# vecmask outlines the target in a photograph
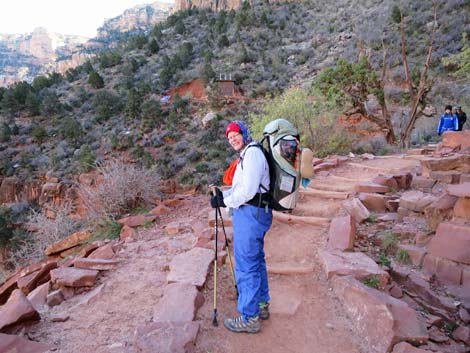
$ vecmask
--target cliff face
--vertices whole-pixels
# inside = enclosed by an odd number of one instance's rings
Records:
[[[63,73],[68,69],[82,64],[93,55],[92,53],[105,47],[110,47],[116,39],[115,33],[124,33],[133,30],[145,31],[149,30],[157,23],[166,19],[172,11],[172,4],[155,2],[148,5],[137,6],[127,10],[121,15],[105,21],[103,26],[99,28],[97,38],[93,39],[77,36],[65,35],[49,32],[44,28],[37,28],[32,33],[22,34],[0,34],[0,86],[6,86],[21,81],[31,82],[37,75],[42,75],[54,71]]]
[[[196,7],[197,8],[210,8],[215,11],[228,10],[232,9],[236,9],[241,6],[243,0],[175,0],[175,11],[183,10]]]

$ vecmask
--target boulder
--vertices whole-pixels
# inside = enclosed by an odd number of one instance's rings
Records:
[[[381,353],[390,352],[396,343],[401,341],[405,341],[416,344],[422,344],[428,341],[428,336],[425,324],[421,322],[416,312],[404,302],[376,289],[370,288],[350,276],[336,277],[333,280],[333,289],[344,307],[346,312],[354,322],[353,326],[357,332],[366,343],[368,347],[368,352],[375,353]]]
[[[461,172],[457,171],[432,171],[429,173],[429,177],[433,180],[439,183],[448,184],[458,184],[460,181]]]
[[[22,322],[29,321],[33,321],[40,320],[39,314],[33,306],[25,296],[19,289],[13,290],[13,292],[7,302],[0,309],[0,331],[6,327]]]
[[[458,198],[454,196],[450,195],[444,194],[431,203],[431,204],[424,209],[424,215],[428,222],[429,226],[432,230],[436,230],[439,224],[442,222],[449,220],[453,217],[453,209]]]
[[[423,192],[425,192],[430,193],[433,187],[436,183],[436,181],[430,178],[421,176],[415,176],[412,181],[411,186],[412,189],[419,190]]]
[[[386,203],[387,199],[385,195],[380,194],[376,193],[360,193],[359,195],[359,199],[369,211],[380,213],[382,213],[386,212]]]
[[[49,351],[54,349],[54,346],[46,343],[37,342],[31,341],[25,338],[15,335],[4,334],[0,333],[0,352],[5,353],[41,353]]]
[[[126,225],[130,227],[138,227],[143,225],[147,223],[155,221],[156,217],[157,216],[153,214],[147,215],[139,214],[141,215],[131,216],[125,217],[117,221],[121,226],[125,226]]]
[[[462,197],[457,200],[453,210],[454,214],[455,217],[464,218],[462,219],[470,220],[470,197]]]
[[[421,212],[436,199],[431,195],[426,195],[419,191],[407,191],[401,196],[400,201],[400,207],[408,209],[415,212]]]
[[[351,276],[357,279],[362,280],[370,278],[377,278],[379,281],[379,285],[382,289],[386,285],[389,279],[388,273],[383,270],[369,257],[363,253],[332,251],[319,250],[319,257],[328,279],[330,279],[335,276]]]
[[[166,225],[165,230],[166,234],[171,235],[175,235],[179,233],[180,231],[180,226],[179,222],[172,222]]]
[[[162,297],[154,308],[153,313],[153,322],[160,322],[170,321],[175,322],[186,322],[193,321],[197,311],[202,305],[204,301],[204,297],[197,289],[194,285],[185,283],[171,283],[166,286]]]
[[[74,267],[77,268],[91,270],[111,270],[116,268],[117,264],[119,264],[119,261],[115,260],[98,259],[88,258],[78,258],[74,260]]]
[[[443,157],[431,157],[421,160],[422,171],[422,175],[429,178],[432,171],[452,171],[450,170],[459,171],[465,173],[470,173],[470,155],[453,155],[455,156]]]
[[[95,284],[98,273],[98,271],[94,270],[89,270],[67,267],[69,268],[61,268],[55,269],[51,271],[51,279],[52,283],[63,286],[74,287],[79,287],[92,286]]]
[[[112,246],[108,244],[105,245],[101,247],[100,247],[91,253],[88,257],[88,258],[101,259],[111,259],[114,257],[115,253]]]
[[[39,312],[46,304],[47,302],[47,296],[49,292],[50,286],[50,280],[34,289],[31,293],[28,294],[27,298],[35,309]]]
[[[57,289],[57,290],[51,292],[47,295],[46,300],[47,305],[50,307],[56,306],[61,304],[65,299],[61,289]]]
[[[127,238],[134,238],[137,234],[136,230],[131,227],[127,225],[124,225],[121,229],[119,237],[120,240],[123,240]]]
[[[141,326],[136,329],[135,338],[135,345],[140,352],[147,353],[186,353],[194,348],[200,327],[200,323],[192,321],[193,322],[156,322]]]
[[[51,255],[74,247],[84,242],[90,238],[92,234],[88,231],[80,231],[73,234],[53,244],[48,246],[45,251],[45,255]]]
[[[399,189],[398,183],[394,177],[390,175],[380,175],[372,179],[372,184],[373,183],[386,186],[390,188],[390,190],[398,191]]]
[[[390,191],[390,187],[384,185],[372,183],[373,182],[368,182],[364,183],[356,184],[354,188],[356,192],[373,193],[386,193]]]
[[[465,183],[454,185],[448,185],[447,190],[448,194],[458,197],[465,197],[470,198],[470,182],[465,182]]]
[[[50,280],[50,271],[55,268],[57,268],[57,262],[53,261],[49,261],[51,262],[44,263],[42,267],[38,270],[26,276],[19,278],[17,283],[18,287],[22,290],[25,295],[29,293],[39,285],[43,284]]]
[[[470,130],[467,130],[463,131],[458,131],[460,132],[452,131],[447,131],[444,135],[443,133],[442,142],[442,146],[444,147],[457,148],[463,150],[470,148]]]
[[[452,332],[452,337],[458,341],[465,343],[468,346],[470,346],[470,327],[466,326],[460,326]]]
[[[346,250],[353,250],[354,245],[354,241],[356,233],[356,224],[354,218],[350,215],[342,217],[334,218],[331,222],[329,232],[328,249],[335,250],[345,251]]]
[[[357,222],[361,223],[370,217],[370,212],[368,210],[360,200],[356,198],[352,198],[347,200],[342,203],[342,205],[346,210]]]
[[[410,188],[413,178],[412,174],[410,173],[403,173],[399,174],[394,174],[393,176],[397,183],[399,190],[407,190]]]
[[[468,250],[470,247],[470,227],[448,223],[440,223],[437,229],[436,234],[431,240],[428,245],[428,250],[429,254],[462,263],[466,264],[470,264],[470,251]]]
[[[406,342],[400,342],[394,346],[392,353],[434,353],[433,351],[417,348]]]
[[[169,264],[170,270],[167,276],[168,283],[176,282],[192,284],[199,288],[203,286],[206,280],[210,265],[214,259],[214,252],[208,249],[198,247],[186,252],[176,255]]]
[[[460,285],[462,280],[462,272],[463,270],[461,265],[453,261],[448,260],[429,254],[424,257],[423,266],[423,271],[429,274],[437,276],[435,277],[440,283]]]
[[[162,203],[160,204],[150,211],[151,214],[158,216],[168,214],[171,212],[171,208],[168,207]]]

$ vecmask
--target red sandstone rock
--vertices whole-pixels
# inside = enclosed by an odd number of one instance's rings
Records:
[[[450,223],[441,223],[438,227],[435,235],[428,244],[428,250],[429,254],[437,256],[466,264],[470,264],[470,240],[470,227],[463,226]]]
[[[425,256],[423,263],[423,271],[431,275],[435,275],[439,282],[449,284],[453,284],[460,285],[462,276],[462,269],[458,263],[429,254]]]
[[[337,166],[337,164],[333,162],[324,162],[319,164],[315,166],[314,167],[314,173],[319,173],[320,171],[324,171],[338,167]]]
[[[373,193],[386,193],[390,191],[390,188],[387,186],[368,182],[364,183],[356,184],[354,188],[356,192]]]
[[[57,289],[57,290],[51,292],[47,295],[46,302],[49,307],[60,305],[65,299],[61,289]]]
[[[346,311],[354,322],[353,326],[356,331],[367,344],[370,353],[379,353],[390,352],[395,344],[401,341],[406,341],[417,344],[425,343],[428,339],[426,328],[423,322],[420,321],[416,312],[412,309],[404,302],[390,296],[385,293],[366,286],[350,276],[344,277],[335,277],[333,280],[333,288],[338,297],[341,301]]]
[[[68,237],[57,242],[47,247],[44,254],[49,255],[54,254],[74,247],[82,243],[90,238],[92,234],[88,231],[81,231],[73,234]]]
[[[179,233],[180,231],[180,226],[179,222],[172,222],[168,224],[167,225],[165,228],[165,232],[169,235],[174,235]]]
[[[450,220],[453,216],[453,210],[454,206],[457,201],[457,197],[445,194],[438,198],[432,203],[424,209],[424,215],[427,220],[429,225],[432,230],[436,230],[439,224],[444,221]]]
[[[394,346],[392,353],[435,353],[435,352],[428,350],[417,348],[406,342],[400,342]]]
[[[408,191],[404,193],[400,199],[400,207],[401,207],[417,212],[421,212],[435,200],[434,196],[424,194],[420,191]]]
[[[127,225],[124,225],[121,230],[120,233],[120,237],[119,235],[120,240],[123,240],[127,238],[134,238],[137,234],[137,232],[132,228]]]
[[[168,214],[171,212],[172,212],[171,209],[162,203],[163,204],[160,204],[149,212],[152,214],[158,216]]]
[[[111,259],[114,257],[115,253],[112,246],[108,244],[99,248],[91,253],[88,257],[89,258],[102,259]]]
[[[174,199],[172,199],[164,200],[163,203],[165,206],[174,208],[179,206],[184,203],[184,200],[176,198]]]
[[[177,322],[186,322],[193,321],[197,311],[202,305],[204,301],[204,297],[197,289],[194,285],[185,283],[171,283],[166,286],[162,297],[154,308],[153,315],[153,322],[160,322],[168,321]]]
[[[200,327],[200,323],[192,321],[193,322],[157,322],[138,327],[135,336],[135,345],[141,353],[186,353],[195,347],[196,340]]]
[[[465,182],[465,183],[454,185],[448,185],[447,190],[447,192],[451,195],[459,197],[470,197],[470,182]]]
[[[431,192],[433,186],[435,185],[436,181],[430,178],[426,177],[419,176],[415,176],[412,181],[411,186],[412,189],[419,190],[425,192]]]
[[[384,288],[389,279],[388,273],[381,269],[373,260],[363,253],[351,253],[336,251],[327,251],[321,250],[318,252],[319,257],[328,279],[330,279],[335,276],[351,276],[357,279],[362,280],[369,278],[377,278],[379,281],[380,288]]]
[[[203,286],[206,280],[209,269],[209,265],[211,264],[214,258],[214,252],[208,249],[200,248],[193,248],[192,250],[175,256],[170,263],[170,271],[167,276],[168,283],[176,282],[193,284],[199,288]]]
[[[386,205],[386,209],[391,212],[395,212],[396,213],[399,207],[399,199],[393,199],[389,200],[386,200],[385,205]]]
[[[435,326],[431,326],[431,327],[428,331],[429,335],[429,339],[434,342],[441,343],[449,341],[449,337],[437,327]]]
[[[453,331],[452,336],[452,337],[458,341],[462,342],[469,346],[470,346],[470,327],[464,326],[460,326],[455,330]]]
[[[466,197],[464,198],[462,197],[457,200],[453,210],[454,212],[454,216],[470,220],[470,197]]]
[[[437,182],[445,184],[458,184],[460,181],[461,172],[457,171],[432,171],[429,173],[429,177]]]
[[[4,334],[0,333],[0,352],[5,353],[42,353],[53,349],[55,346],[45,343],[35,342],[19,336],[15,335]]]
[[[50,280],[50,271],[55,268],[57,268],[57,262],[53,261],[49,261],[42,266],[39,270],[28,275],[23,277],[19,278],[17,283],[18,287],[22,290],[25,295],[29,293],[39,285],[43,284]]]
[[[115,268],[118,263],[119,265],[119,261],[113,260],[98,259],[88,258],[77,258],[74,262],[74,267],[76,268],[92,270],[111,270]]]
[[[470,173],[470,155],[454,155],[456,156],[444,157],[432,157],[425,159],[421,160],[422,171],[422,175],[429,178],[431,171],[448,171],[452,170],[459,171],[465,173]]]
[[[34,289],[31,293],[28,294],[27,298],[35,309],[39,312],[46,304],[47,302],[47,296],[49,292],[50,286],[50,282],[47,282],[43,284]]]
[[[232,218],[228,216],[226,211],[222,207],[221,211],[223,219],[224,226],[227,227],[233,227]],[[209,227],[213,228],[215,224],[215,213],[212,209],[209,213],[208,217],[209,223],[208,222]],[[220,218],[218,216],[218,221],[220,229],[221,229],[221,225],[222,226]]]
[[[64,286],[76,287],[93,286],[96,280],[99,271],[73,268],[67,267],[69,268],[61,268],[55,269],[51,271],[51,279],[53,283]]]
[[[117,221],[120,225],[124,226],[126,225],[130,227],[138,227],[143,225],[148,222],[152,222],[156,219],[156,215],[144,215],[140,214],[142,215],[131,216],[123,218]]]
[[[361,223],[365,220],[370,216],[370,213],[364,205],[360,200],[356,198],[352,198],[352,199],[347,200],[342,203],[343,206],[346,210],[357,222]]]
[[[393,176],[397,183],[399,189],[402,190],[407,190],[410,188],[413,178],[412,174],[410,173],[404,173],[400,174],[397,174],[393,175]]]
[[[372,184],[373,183],[386,186],[388,187],[392,190],[398,191],[399,189],[398,184],[396,180],[393,176],[389,175],[380,175],[372,179]]]
[[[342,251],[349,250],[353,250],[354,245],[354,241],[356,233],[356,226],[354,218],[349,215],[344,217],[334,218],[331,222],[329,232],[328,248],[332,250],[338,250]]]
[[[424,247],[408,244],[400,244],[399,243],[398,248],[403,250],[407,252],[410,257],[411,263],[415,266],[420,267],[422,263],[424,257],[426,253],[426,249]]]
[[[468,148],[470,148],[470,130],[466,130],[464,131],[455,132],[453,131],[447,131],[444,135],[443,133],[442,144],[443,147],[458,148],[462,150],[464,150]]]
[[[470,323],[470,314],[465,308],[461,307],[459,310],[459,316],[461,320],[465,323]]]
[[[6,327],[22,322],[27,321],[35,321],[40,319],[39,314],[22,292],[18,289],[14,290],[7,302],[0,309],[0,331]]]
[[[359,195],[359,199],[369,211],[381,213],[384,213],[386,210],[386,197],[383,195],[376,193],[360,193]]]

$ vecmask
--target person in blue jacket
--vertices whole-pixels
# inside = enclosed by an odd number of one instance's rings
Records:
[[[438,135],[440,135],[446,131],[458,131],[459,127],[459,124],[458,119],[456,115],[452,113],[452,106],[450,105],[446,105],[445,109],[445,113],[440,117],[440,119],[437,131]]]
[[[211,204],[212,208],[221,207],[228,207],[233,209],[233,217],[235,273],[239,294],[237,306],[240,316],[224,319],[224,325],[229,331],[253,333],[259,332],[261,328],[260,319],[265,320],[269,318],[269,289],[264,250],[264,238],[272,223],[272,209],[268,207],[258,208],[260,197],[264,200],[269,195],[262,190],[269,190],[270,183],[269,166],[263,151],[255,146],[256,142],[252,141],[247,127],[240,120],[229,124],[226,129],[226,136],[233,149],[239,153],[239,160],[234,173],[232,187],[228,190],[223,192],[217,188],[214,196],[211,197]]]

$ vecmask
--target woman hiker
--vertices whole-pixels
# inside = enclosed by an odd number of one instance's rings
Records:
[[[229,124],[226,129],[226,136],[233,149],[239,153],[239,159],[234,172],[231,189],[223,192],[217,188],[215,194],[211,198],[211,204],[212,208],[223,207],[233,208],[234,251],[235,265],[235,273],[239,294],[237,308],[241,316],[224,319],[224,325],[229,331],[253,333],[259,332],[261,328],[260,319],[265,320],[269,318],[269,292],[264,250],[264,236],[271,226],[272,222],[272,209],[265,207],[258,208],[260,197],[264,200],[268,197],[264,190],[269,190],[270,177],[268,164],[263,152],[251,138],[248,128],[241,122],[237,121]]]

